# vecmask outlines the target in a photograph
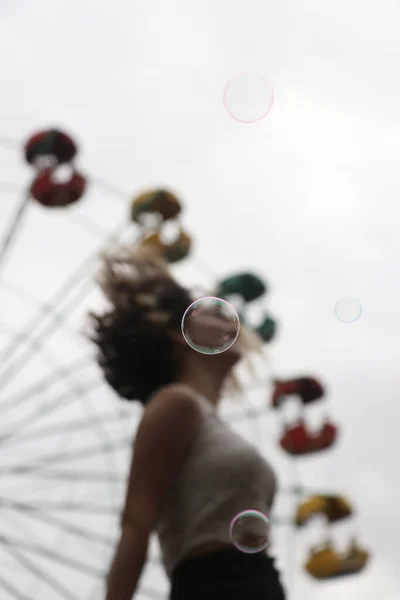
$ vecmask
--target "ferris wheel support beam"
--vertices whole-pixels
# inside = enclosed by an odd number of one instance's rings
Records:
[[[29,191],[24,196],[16,212],[13,220],[6,234],[1,246],[0,251],[0,276],[1,274],[1,270],[4,265],[4,260],[11,245],[13,241],[14,241],[26,212],[29,205],[30,197]]]

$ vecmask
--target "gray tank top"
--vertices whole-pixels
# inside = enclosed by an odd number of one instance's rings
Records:
[[[192,444],[187,457],[181,470],[171,487],[156,528],[164,567],[169,578],[176,566],[194,549],[207,542],[216,542],[230,543],[229,527],[233,518],[242,510],[255,509],[267,515],[270,511],[276,491],[276,480],[273,470],[252,445],[247,442],[220,420],[215,409],[204,398],[199,398],[204,418],[203,422]]]

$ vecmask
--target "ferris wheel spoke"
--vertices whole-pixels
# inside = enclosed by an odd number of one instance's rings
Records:
[[[7,290],[8,295],[13,296],[13,297],[24,301],[32,306],[39,307],[47,312],[51,312],[56,322],[65,330],[69,331],[69,329],[64,318],[63,314],[58,312],[58,308],[47,302],[42,302],[36,297],[27,293],[14,284],[5,283],[7,284],[2,284],[2,291]],[[26,334],[24,330],[21,332],[17,329],[15,335],[15,339],[23,340],[30,340],[34,341],[34,338]],[[37,343],[39,346],[43,346],[38,340]]]
[[[128,200],[131,195],[118,188],[114,185],[99,177],[100,176],[91,175],[91,180],[99,187],[103,188],[107,192],[113,194],[113,197],[120,199],[122,201],[126,202],[127,198]]]
[[[7,281],[2,283],[2,291],[6,290],[8,294],[13,296],[15,298],[21,300],[37,309],[45,309],[46,307],[50,310],[54,310],[56,314],[59,306],[53,305],[46,301],[45,302],[35,294],[30,291],[23,288],[15,283]],[[63,318],[62,314],[58,316],[63,323],[63,327],[73,339],[76,337],[76,333]]]
[[[30,572],[40,580],[47,583],[54,590],[58,592],[60,596],[67,600],[77,600],[65,586],[61,584],[46,572],[21,553],[14,547],[8,544],[7,548],[8,552],[23,566]]]
[[[12,406],[20,406],[25,403],[32,400],[32,397],[47,390],[60,381],[60,377],[61,369],[59,370],[53,371],[51,375],[47,376],[36,383],[27,387],[26,389],[21,392],[14,394],[2,401],[0,405],[0,415],[5,410]],[[91,365],[93,358],[89,356],[86,356],[70,363],[67,365],[68,371],[76,373]]]
[[[16,502],[6,498],[0,497],[0,505],[9,508],[21,510],[41,509],[43,511],[58,511],[90,513],[97,514],[120,515],[121,510],[120,507],[102,505],[100,504],[95,504],[75,502],[53,502],[36,500],[32,500],[31,504]]]
[[[74,535],[82,539],[89,540],[94,544],[103,545],[108,549],[115,543],[115,539],[113,537],[93,531],[82,526],[70,523],[48,512],[42,511],[42,509],[27,505],[27,506],[23,508],[20,514],[28,518],[43,522],[57,529],[60,529],[71,535]]]
[[[23,347],[20,356],[15,359],[7,368],[7,364],[2,372],[0,372],[0,387],[4,388],[13,381],[15,376],[20,376],[20,374],[30,362],[30,360],[34,354],[31,352],[30,348]],[[59,328],[58,318],[53,317],[47,324],[37,337],[34,337],[34,331],[27,328],[27,338],[31,340],[35,340],[37,344],[44,344],[49,338]],[[65,308],[62,314],[65,317],[76,309],[84,298],[89,294],[93,284],[91,280],[86,280],[78,290],[79,294],[73,297],[73,301],[68,304],[68,312]],[[46,316],[53,315],[46,310]],[[3,365],[7,362],[4,358]],[[17,339],[18,335],[14,338]]]
[[[8,294],[27,303],[36,308],[39,307],[44,310],[51,311],[57,323],[61,326],[63,331],[67,331],[72,337],[73,331],[69,329],[63,315],[58,313],[58,307],[52,306],[51,304],[43,302],[33,294],[27,292],[14,284],[7,283],[2,285],[2,291],[6,290]],[[35,353],[38,349],[43,352],[46,350],[45,345],[39,340],[37,340],[26,333],[24,328],[21,332],[17,329],[15,334],[15,328],[11,328],[8,323],[3,323],[2,325],[7,327],[10,332],[14,329],[15,340],[16,338],[26,343],[26,347],[33,350],[31,351]],[[52,359],[60,365],[60,362],[53,353],[46,352],[51,355]],[[62,366],[58,368],[61,370]]]
[[[101,237],[103,240],[107,232],[105,229],[96,223],[91,219],[77,212],[75,212],[70,214],[69,218],[70,222],[74,223],[89,233],[90,233],[98,238]]]
[[[39,351],[43,353],[47,360],[47,361],[51,363],[53,370],[53,375],[55,371],[59,378],[63,377],[67,379],[76,373],[71,369],[69,365],[61,365],[60,362],[53,353],[48,350],[42,345],[38,344],[37,340],[32,340],[28,339],[27,343],[32,346],[33,351],[35,352]],[[9,401],[3,402],[0,406],[0,414],[4,411],[9,412],[10,408],[19,408],[23,402],[16,403],[14,399],[9,399]],[[0,321],[0,327],[9,331],[15,329],[10,327],[7,323]],[[23,398],[25,401],[32,398],[32,394],[31,393]],[[75,391],[79,391],[74,381],[71,385]],[[21,333],[21,336],[26,337],[26,334]]]
[[[29,339],[28,338],[25,332],[19,332],[21,339],[26,340],[28,347],[32,348],[32,352],[37,353],[38,351],[46,358],[47,362],[52,365],[52,369],[56,368],[60,368],[60,364],[55,355],[43,346],[37,343],[37,341]],[[0,327],[1,331],[9,333],[10,332],[14,332],[15,328],[10,326],[9,324],[1,320],[0,323]],[[9,403],[5,408],[2,402],[0,405],[0,414],[5,410],[9,411],[11,409],[15,408],[15,404]]]
[[[61,461],[63,465],[67,462],[74,461],[97,455],[100,449],[105,453],[112,452],[118,448],[124,448],[130,446],[132,442],[132,434],[115,441],[102,444],[104,445],[87,448],[77,450],[66,455],[64,452],[53,454],[49,457],[45,455],[40,463],[31,465],[22,466],[18,464],[14,466],[3,467],[0,471],[0,474],[11,473],[15,474],[20,473],[24,474],[47,468],[51,464]]]
[[[61,471],[53,470],[52,467],[48,468],[47,465],[41,465],[41,467],[48,469],[44,472],[43,472],[35,467],[33,469],[38,478],[50,478],[55,481],[60,480],[74,481],[83,479],[87,482],[103,482],[123,484],[127,478],[119,476],[113,472],[99,472],[75,470],[76,471]],[[20,474],[25,474],[30,471],[27,468],[20,472]],[[18,471],[12,471],[12,473],[18,474]],[[40,473],[37,473],[38,469]]]
[[[32,597],[24,594],[17,589],[14,585],[10,583],[1,575],[0,576],[0,588],[1,588],[7,592],[9,596],[13,598],[15,600],[32,600]]]
[[[104,430],[103,425],[100,421],[95,419],[93,422],[95,432],[101,439],[104,437],[108,437]],[[103,452],[103,457],[106,463],[110,463],[108,465],[112,471],[116,471],[116,466],[111,454]],[[76,397],[83,395],[83,390],[74,383],[72,385],[72,389],[75,393]],[[90,419],[91,416],[90,409],[86,402],[82,404],[82,408],[87,414]],[[70,376],[73,374],[68,371],[65,367],[62,371],[63,371],[65,375]],[[31,415],[25,422],[29,421],[30,426],[34,419],[33,420]],[[39,413],[42,414],[41,408]],[[70,439],[70,443],[73,441]],[[88,402],[90,403],[90,399]],[[64,453],[65,456],[65,450]]]
[[[19,510],[7,515],[6,523],[10,527],[10,521],[15,517],[19,517],[18,521],[14,521],[12,528],[12,533],[8,535],[6,540],[0,539],[0,547],[3,547],[4,553],[4,544],[7,542],[13,545],[16,549],[36,554],[39,558],[53,560],[53,563],[68,569],[71,568],[90,578],[95,577],[98,581],[104,575],[104,568],[100,569],[84,563],[76,564],[63,554],[59,552],[63,540],[66,533],[70,536],[68,540],[69,544],[76,536],[73,524],[68,528],[68,523],[56,518],[52,518],[47,510],[41,515],[35,510],[29,513]],[[35,521],[41,521],[48,527],[53,527],[58,534],[57,538],[51,543],[51,551],[38,544],[26,543],[25,540],[33,537],[38,538],[40,533],[35,533],[25,524],[20,522],[22,516],[29,518],[33,516],[32,524],[38,525]],[[115,541],[111,538],[100,541],[107,542],[108,546],[91,545],[95,543],[90,539],[92,532],[84,530],[84,535],[79,536],[79,545],[82,549],[85,545],[90,556],[100,561],[103,567],[108,563],[109,557],[104,555],[104,551],[109,549]],[[36,580],[37,586],[30,585],[31,598],[36,598],[36,594],[33,593],[33,589],[37,589],[41,584],[41,580]],[[14,539],[15,532],[22,530],[24,537],[23,541]],[[102,550],[101,555],[97,551]],[[58,549],[53,552],[53,548]],[[98,541],[96,538],[96,545]]]
[[[62,409],[76,400],[75,394],[71,394],[70,389],[59,396],[49,404],[39,407],[34,413],[23,419],[18,424],[18,428],[7,435],[0,436],[0,444],[19,435],[20,431],[24,428],[33,425],[42,418],[54,412],[58,409]],[[81,394],[89,393],[102,385],[102,382],[97,379],[93,380],[88,384],[81,388]]]
[[[111,471],[116,471],[116,465],[111,454],[107,452],[107,448],[103,445],[95,451],[102,452],[104,460],[109,463],[109,468],[111,465]],[[94,431],[99,435],[99,439],[102,443],[104,437],[109,438],[103,427],[103,423],[99,419],[93,421]],[[90,398],[81,404],[82,408],[87,414],[90,422],[93,412],[89,409],[88,403],[91,404]],[[36,421],[45,412],[48,414],[53,411],[51,410],[44,411],[43,407],[40,407],[36,414],[37,418]],[[30,425],[30,426],[35,422],[35,418],[30,415],[25,420],[25,424]],[[78,393],[80,397],[85,393],[82,388],[75,389],[75,394],[73,400]],[[60,457],[60,454],[53,455],[53,458],[57,456],[64,460],[68,456],[65,450]],[[58,402],[56,406],[65,407],[65,401],[62,404]],[[24,424],[19,423],[18,431],[20,431]],[[54,410],[54,404],[49,406]],[[10,439],[10,435],[8,435],[5,440]],[[98,381],[95,385],[99,385]],[[69,442],[73,442],[71,438]],[[89,391],[92,391],[91,387]],[[14,438],[15,440],[15,433]]]
[[[49,351],[45,352],[45,348],[39,348],[47,357],[49,361],[50,361],[56,365],[56,369],[60,372],[60,376],[62,375],[66,378],[72,378],[70,377],[75,374],[66,367],[60,367],[60,366],[56,358]],[[84,392],[80,386],[77,386],[75,382],[71,383],[72,392],[74,392],[74,396],[77,397],[81,396]],[[7,409],[6,408],[3,403],[2,409],[3,409],[0,413]],[[84,410],[87,410],[86,404],[82,404]],[[4,441],[4,437],[3,440],[0,436],[0,443]],[[29,423],[32,424],[31,417],[29,418]],[[97,421],[95,425],[98,425]],[[40,409],[38,412],[42,411]]]
[[[53,426],[40,429],[30,432],[23,433],[16,438],[12,438],[9,440],[5,440],[3,445],[14,444],[18,441],[18,444],[48,437],[52,437],[63,433],[76,432],[83,430],[90,429],[95,422],[106,423],[119,422],[121,419],[121,415],[114,410],[109,412],[94,416],[93,415],[89,421],[87,418],[73,421],[58,427]]]
[[[18,540],[14,538],[0,534],[0,544],[1,544],[33,553],[44,556],[65,566],[74,568],[76,570],[88,575],[96,577],[102,577],[104,574],[104,570],[96,568],[91,565],[86,564],[81,561],[75,560],[58,552],[55,548],[48,550],[39,544],[28,543],[22,540]]]
[[[127,229],[127,224],[125,220],[106,240],[102,247],[86,259],[83,263],[57,292],[53,296],[50,301],[50,305],[57,305],[64,304],[75,287],[78,287],[96,262],[100,251],[118,239],[123,232]],[[3,369],[0,373],[0,385],[4,385],[9,379],[9,375],[13,373],[23,365],[26,358],[26,353],[22,353],[22,360],[21,356],[13,362],[11,360],[19,346],[18,340],[14,337],[0,355],[0,364],[4,365]],[[41,308],[26,326],[31,336],[49,317],[51,327],[48,326],[40,333],[41,339],[53,331],[54,319],[47,311]],[[76,304],[69,308],[70,313],[76,308]],[[88,294],[85,285],[85,292],[84,297]],[[63,315],[69,314],[63,309]]]

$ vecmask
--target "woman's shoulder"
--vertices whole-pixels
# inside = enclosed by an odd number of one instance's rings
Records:
[[[153,395],[151,401],[152,402],[159,400],[161,398],[180,398],[188,400],[196,400],[198,395],[193,388],[186,384],[180,383],[172,383],[161,387],[156,390]]]
[[[164,412],[179,411],[179,412],[190,411],[193,413],[200,412],[199,395],[190,386],[179,383],[173,383],[160,388],[153,394],[146,407],[144,413]]]

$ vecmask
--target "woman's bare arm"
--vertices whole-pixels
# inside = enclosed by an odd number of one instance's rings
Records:
[[[144,566],[146,561],[149,537],[147,532],[140,531],[140,528],[129,525],[124,525],[121,534],[120,538],[107,581],[107,591],[106,600],[130,600],[135,592]]]
[[[192,392],[182,386],[175,385],[164,389],[154,396],[145,411],[136,436],[124,511],[122,518],[122,532],[115,556],[109,573],[106,600],[131,600],[136,589],[146,560],[148,544],[151,533],[155,528],[168,491],[174,479],[177,475],[186,457],[190,446],[201,422],[201,412]]]

